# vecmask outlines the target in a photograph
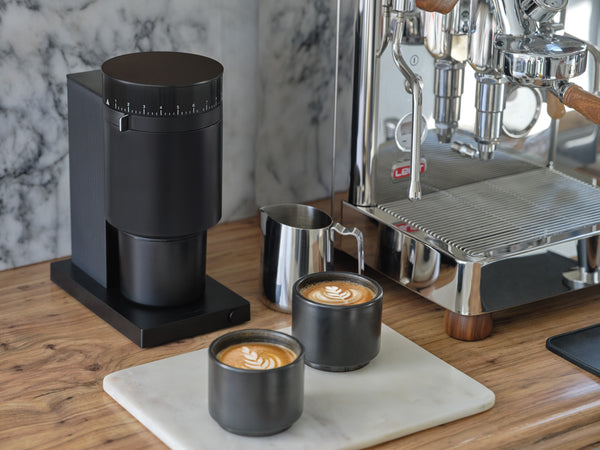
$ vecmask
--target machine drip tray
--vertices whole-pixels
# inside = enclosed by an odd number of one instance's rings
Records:
[[[51,263],[51,280],[89,309],[142,348],[155,346],[240,324],[250,319],[250,305],[246,300],[210,277],[206,275],[205,299],[200,302],[174,308],[154,308],[134,303],[126,299],[118,292],[105,288],[72,263],[71,259]]]

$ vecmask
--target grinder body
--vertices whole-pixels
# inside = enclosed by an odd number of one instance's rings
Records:
[[[223,68],[218,62],[201,56],[174,52],[147,52],[120,56],[103,63],[104,134],[106,147],[105,176],[105,219],[114,233],[111,261],[116,261],[118,286],[124,296],[137,303],[160,307],[184,305],[202,298],[205,284],[206,230],[217,223],[221,216],[222,174],[222,113],[221,92]]]

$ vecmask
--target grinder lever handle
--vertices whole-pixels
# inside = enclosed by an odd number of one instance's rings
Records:
[[[417,7],[423,10],[431,12],[436,12],[440,13],[445,14],[449,13],[454,7],[459,0],[416,0]]]
[[[579,86],[572,84],[564,91],[562,100],[565,105],[574,109],[596,124],[596,125],[600,125],[600,96],[598,96],[586,91]]]

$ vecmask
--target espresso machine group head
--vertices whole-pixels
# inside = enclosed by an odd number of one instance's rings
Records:
[[[245,300],[206,275],[207,230],[218,222],[221,216],[222,171],[222,65],[215,60],[194,54],[171,52],[145,52],[119,56],[105,61],[100,71],[68,75],[69,111],[69,137],[72,239],[72,259],[52,264],[52,280],[141,346],[151,346],[233,325],[249,319],[249,305]]]
[[[586,0],[536,0],[360,0],[356,2],[350,187],[348,201],[342,204],[343,221],[362,230],[365,241],[365,263],[447,309],[447,317],[483,323],[479,337],[456,331],[448,332],[461,339],[483,338],[491,331],[491,312],[598,283],[598,235],[600,231],[600,192],[591,178],[559,163],[565,152],[581,150],[590,163],[596,159],[600,118],[600,54],[596,47],[600,3]],[[565,20],[571,6],[585,21],[580,38],[565,33]],[[592,67],[593,83],[588,92],[574,82],[587,75],[587,67]],[[398,70],[394,77],[381,71],[389,57]],[[388,117],[403,114],[402,104],[410,104],[410,111],[400,120]],[[405,160],[410,151],[410,169],[399,171]],[[342,250],[354,254],[351,244],[341,243]],[[412,102],[387,100],[408,95]],[[566,257],[571,247],[579,262]],[[429,126],[435,133],[423,132]]]

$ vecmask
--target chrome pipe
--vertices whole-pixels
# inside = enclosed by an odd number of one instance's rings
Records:
[[[493,14],[488,3],[482,1],[474,2],[472,14],[473,20],[473,27],[469,42],[469,53],[468,60],[475,70],[480,71],[491,70],[493,65],[493,43],[495,31],[495,23]]]
[[[412,118],[410,179],[408,196],[409,200],[416,200],[420,199],[422,195],[420,181],[420,159],[422,108],[422,92],[423,86],[422,79],[415,73],[411,69],[404,59],[401,52],[401,48],[403,29],[402,31],[403,13],[398,13],[395,19],[395,23],[392,49],[393,59],[397,67],[405,78],[412,95]]]
[[[500,28],[499,32],[505,35],[523,36],[533,31],[528,19],[523,18],[520,9],[518,0],[492,0],[495,10],[495,16]]]
[[[492,159],[496,147],[499,142],[502,131],[502,122],[506,99],[506,87],[507,81],[505,77],[494,74],[480,73],[476,73],[477,88],[475,105],[477,110],[476,119],[475,139],[478,144],[479,155],[480,159]]]
[[[425,44],[428,51],[435,58],[443,58],[450,57],[451,47],[451,38],[450,31],[451,21],[448,15],[444,15],[432,12],[427,12],[425,15]]]
[[[390,38],[390,33],[391,29],[390,25],[391,21],[391,0],[382,0],[382,25],[381,42],[377,51],[376,55],[379,59],[384,52],[389,42]]]
[[[558,143],[559,123],[559,119],[555,119],[551,119],[550,132],[550,139],[548,156],[547,165],[549,168],[553,168],[557,157]]]
[[[379,61],[377,57],[378,41],[381,36],[379,21],[381,10],[381,1],[361,0],[357,2],[355,36],[354,81],[352,117],[351,144],[351,177],[349,193],[349,201],[355,205],[366,206],[375,204],[374,181],[374,159],[377,147],[379,81]]]
[[[594,61],[594,74],[593,89],[593,93],[597,95],[600,94],[600,49],[594,45],[588,42],[588,51],[592,54]]]
[[[593,88],[592,92],[597,95],[600,93],[600,49],[595,45],[589,42],[585,42],[588,52],[592,55],[594,62],[593,68],[594,66]],[[579,39],[569,34],[565,33],[564,35],[574,39]]]
[[[434,79],[434,92],[435,96],[434,111],[434,115],[439,142],[448,143],[450,142],[457,128],[460,117],[461,97],[463,93],[465,64],[451,59],[436,59],[434,67],[435,72]]]

